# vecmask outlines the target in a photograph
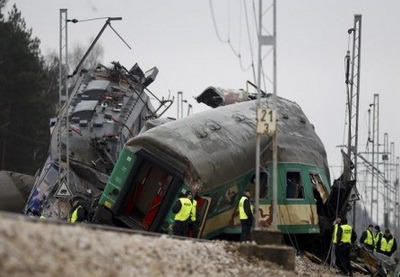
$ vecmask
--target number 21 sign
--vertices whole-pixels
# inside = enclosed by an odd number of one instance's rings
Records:
[[[276,129],[276,110],[269,109],[265,108],[258,108],[257,111],[257,133],[260,134],[267,134],[271,135],[275,133]]]

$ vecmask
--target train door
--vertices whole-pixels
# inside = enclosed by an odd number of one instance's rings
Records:
[[[167,197],[171,187],[176,187],[182,180],[175,175],[172,175],[168,170],[160,166],[155,162],[145,159],[141,159],[140,165],[133,179],[129,184],[129,190],[122,206],[120,219],[125,223],[132,227],[140,227],[146,230],[153,230],[159,228],[152,226],[155,223],[156,219],[161,220],[161,214],[164,214],[166,209],[160,209],[166,197],[170,200],[171,197]]]
[[[197,212],[198,224],[198,236],[196,237],[202,237],[202,232],[203,232],[206,221],[210,206],[211,202],[211,198],[209,197],[198,197],[197,199],[196,197],[197,203]]]

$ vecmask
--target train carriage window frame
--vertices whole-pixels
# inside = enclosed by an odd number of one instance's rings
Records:
[[[326,202],[328,198],[328,193],[324,182],[320,174],[316,172],[310,172],[309,175],[311,186],[315,201],[316,200],[318,199],[322,200],[323,203],[327,203]],[[318,195],[317,195],[313,193],[318,193]]]
[[[264,200],[268,200],[269,198],[269,186],[268,188],[269,180],[269,174],[266,172],[262,171],[261,173],[260,171],[260,179],[259,177],[260,182],[259,195],[260,199]],[[256,178],[255,174],[253,174],[248,185],[249,189],[251,190],[252,194],[251,200],[255,200],[255,188]]]
[[[299,170],[287,170],[285,176],[285,198],[288,200],[305,200],[305,196],[304,183],[301,177],[301,171]]]
[[[120,195],[124,195],[123,197],[119,197],[115,204],[114,203],[113,211],[121,221],[125,224],[133,228],[138,228],[150,231],[158,231],[161,226],[161,223],[168,211],[168,205],[173,199],[183,181],[183,170],[165,162],[162,158],[146,150],[142,149],[135,153],[137,159],[134,166],[121,191]],[[147,211],[147,213],[142,216],[136,216],[128,212],[130,203],[129,202],[133,201],[132,197],[135,189],[139,184],[138,183],[140,178],[146,182],[148,181],[146,177],[143,179],[144,175],[140,173],[145,167],[150,167],[150,170],[155,170],[163,174],[168,173],[168,184],[165,186],[162,199],[157,208],[156,214],[152,215],[148,215],[153,209]],[[147,204],[148,208],[152,205],[151,200],[155,198],[148,198]],[[161,187],[157,187],[157,194],[150,194],[155,197],[159,194]],[[150,216],[152,218],[146,218],[146,216]],[[135,201],[131,204],[134,205]]]

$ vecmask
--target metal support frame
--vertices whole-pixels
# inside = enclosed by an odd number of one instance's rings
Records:
[[[256,101],[257,111],[261,106],[261,72],[263,71],[262,62],[262,46],[265,45],[272,47],[273,53],[273,61],[272,65],[273,79],[273,109],[276,109],[277,84],[276,79],[277,79],[276,68],[276,0],[273,0],[271,5],[268,9],[272,7],[272,13],[273,35],[268,36],[264,36],[262,32],[263,28],[263,17],[262,0],[259,0],[258,35],[258,65],[257,88],[257,103]],[[272,171],[273,183],[273,199],[272,203],[273,207],[272,224],[272,229],[277,229],[279,212],[278,213],[277,178],[277,134],[272,135],[273,145],[273,167]],[[255,229],[259,229],[260,211],[259,213],[260,183],[260,146],[261,134],[256,133],[256,146],[255,187]]]
[[[384,207],[383,212],[384,210],[384,226],[389,226],[389,193],[390,187],[388,167],[388,149],[389,145],[388,141],[389,141],[388,137],[388,133],[384,133],[384,152],[382,155],[382,160],[384,172],[384,180],[383,187],[384,193],[383,197]]]
[[[357,13],[354,17],[354,27],[348,31],[353,33],[353,40],[351,64],[351,78],[349,82],[348,101],[348,139],[347,154],[354,166],[354,169],[349,179],[357,180],[358,133],[359,109],[360,87],[360,77],[361,55],[361,38],[362,16]],[[359,198],[357,189],[355,187],[350,200],[358,200]],[[356,224],[355,201],[353,204],[353,227]]]
[[[183,118],[183,93],[182,91],[178,91],[177,94],[177,119],[182,118]]]
[[[58,131],[58,153],[59,175],[59,185],[61,186],[62,180],[66,174],[66,182],[69,186],[69,114],[67,102],[68,100],[68,80],[67,76],[68,68],[68,34],[67,23],[68,19],[67,9],[60,9],[60,27],[59,50],[59,115],[58,122],[59,126]],[[62,161],[62,155],[63,151],[62,146],[62,139],[61,137],[64,130],[66,147],[65,151],[66,161],[64,164]]]

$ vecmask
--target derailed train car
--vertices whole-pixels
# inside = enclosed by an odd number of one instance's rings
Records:
[[[69,200],[76,196],[89,203],[98,200],[123,146],[132,137],[137,135],[148,119],[157,118],[160,108],[171,101],[163,101],[159,103],[160,107],[156,110],[150,101],[150,90],[146,87],[153,82],[159,70],[155,67],[144,73],[136,63],[129,71],[117,62],[113,62],[111,68],[100,64],[91,70],[82,69],[74,87],[64,107],[68,112],[68,122],[64,118],[55,122],[51,130],[51,137],[48,157],[36,180],[25,207],[25,213],[43,216],[47,218],[57,218],[66,219],[70,208]]]
[[[224,234],[241,232],[237,209],[238,203],[244,189],[249,187],[254,190],[253,182],[255,173],[256,102],[251,100],[240,103],[223,106],[153,128],[128,141],[122,151],[100,200],[95,221],[103,223],[156,232],[170,233],[174,222],[173,205],[177,201],[179,192],[192,191],[197,195],[198,207],[198,218],[200,222],[199,238],[212,238]],[[284,234],[293,234],[316,235],[330,228],[329,222],[337,211],[336,207],[330,207],[329,203],[339,203],[330,200],[331,186],[325,149],[314,128],[297,104],[286,99],[277,97],[278,114],[277,129],[278,155],[278,206],[279,210],[278,227]],[[272,223],[272,152],[271,137],[261,136],[261,156],[262,168],[260,186],[260,226],[267,227]],[[262,100],[265,105],[271,106],[272,97],[268,96]],[[342,190],[341,199],[345,198]]]

